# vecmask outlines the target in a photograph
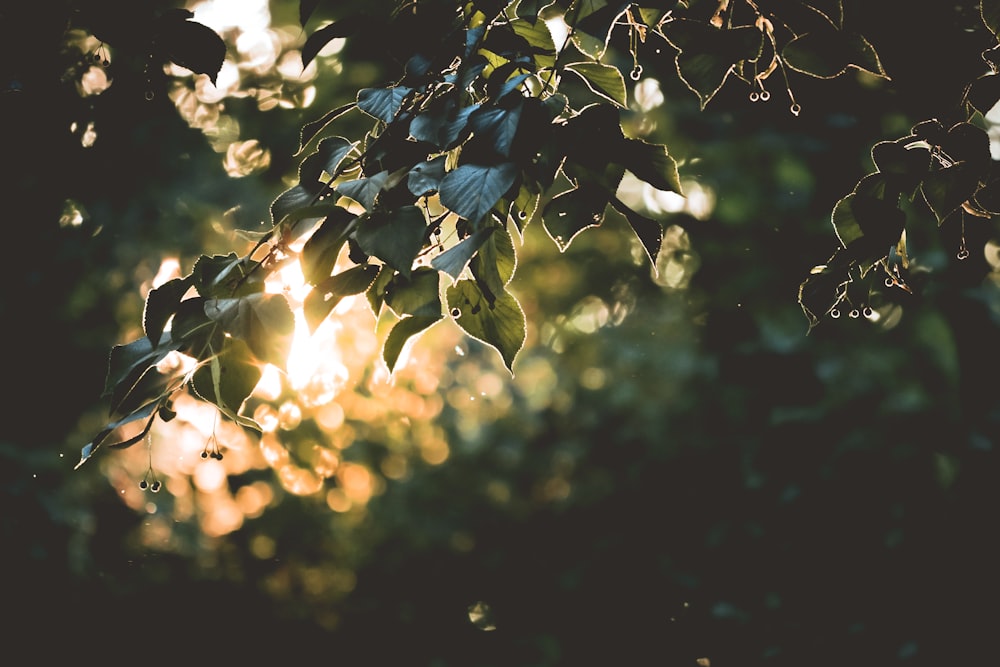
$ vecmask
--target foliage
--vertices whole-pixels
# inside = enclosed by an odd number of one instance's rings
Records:
[[[202,256],[190,274],[150,291],[144,316],[145,338],[114,348],[106,389],[112,398],[112,422],[82,451],[83,464],[117,427],[141,420],[145,425],[139,434],[109,445],[123,448],[141,440],[155,418],[169,418],[172,395],[186,387],[244,427],[258,426],[240,412],[265,364],[284,365],[293,319],[281,296],[266,293],[266,277],[298,258],[313,289],[305,308],[311,329],[317,328],[344,296],[365,292],[376,316],[387,307],[399,320],[386,340],[383,358],[391,371],[405,342],[449,316],[469,335],[495,347],[510,371],[525,339],[525,314],[507,286],[514,272],[516,242],[529,224],[541,224],[560,249],[610,216],[624,217],[652,263],[661,250],[663,224],[624,204],[617,193],[627,171],[657,190],[682,193],[678,167],[667,148],[625,134],[621,120],[628,110],[621,52],[631,55],[633,80],[641,75],[640,44],[674,50],[677,74],[705,108],[729,80],[748,88],[750,101],[769,101],[769,77],[777,71],[784,77],[792,115],[802,110],[787,82],[792,71],[827,80],[852,69],[888,77],[873,45],[853,29],[840,0],[810,3],[682,2],[667,10],[626,3],[421,3],[393,9],[344,5],[308,37],[301,57],[306,67],[333,38],[398,40],[412,50],[399,53],[401,72],[389,85],[359,90],[355,102],[337,107],[302,129],[298,181],[273,201],[268,231],[251,233],[256,242],[248,254]],[[967,218],[988,219],[996,213],[996,177],[985,131],[974,123],[1000,96],[992,84],[995,40],[992,3],[984,2],[980,21],[991,40],[983,54],[990,71],[970,84],[963,99],[968,118],[945,127],[938,119],[919,123],[907,137],[879,143],[871,151],[876,170],[835,206],[831,220],[842,246],[801,284],[799,300],[812,326],[824,315],[873,315],[880,304],[872,276],[885,275],[885,286],[908,289],[907,216],[900,201],[921,197],[941,226],[965,225]],[[159,50],[152,54],[214,77],[225,51],[182,13],[167,13],[149,25]],[[155,366],[174,350],[193,357],[198,364],[173,377],[156,377]],[[338,121],[348,114],[361,113],[372,123],[362,137],[348,138],[335,134]],[[302,2],[300,20],[306,28],[316,5]],[[415,33],[424,37],[414,45],[401,38]],[[350,266],[337,265],[343,251],[349,252]]]

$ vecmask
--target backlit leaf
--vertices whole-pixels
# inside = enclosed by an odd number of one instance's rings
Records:
[[[491,306],[473,280],[461,280],[447,289],[447,301],[453,317],[460,327],[469,335],[493,347],[499,352],[507,368],[512,371],[513,364],[517,354],[523,346],[526,336],[526,324],[524,312],[516,299],[508,291],[498,295]]]
[[[205,314],[233,337],[241,339],[246,342],[250,350],[260,361],[274,364],[280,368],[284,368],[291,345],[294,328],[294,317],[285,297],[279,294],[261,293],[239,298],[223,298],[207,300],[204,305]]]
[[[375,214],[360,221],[355,237],[362,250],[369,255],[378,258],[405,276],[409,276],[416,256],[423,245],[427,226],[423,211],[415,206],[403,206],[389,212]]]
[[[688,88],[697,94],[702,109],[721,88],[738,63],[742,61],[754,61],[759,57],[762,46],[762,32],[754,26],[742,26],[729,29],[720,29],[699,21],[684,19],[674,19],[662,25],[662,34],[677,51],[675,62],[679,76]]]
[[[219,407],[228,416],[238,415],[245,401],[253,391],[262,376],[261,368],[245,342],[237,338],[226,338],[221,351],[208,362],[201,364],[192,375],[191,386],[197,395]]]
[[[565,65],[565,69],[574,73],[581,77],[590,90],[596,94],[624,108],[627,104],[627,97],[624,79],[620,70],[616,67],[596,62],[579,62]]]
[[[417,315],[404,317],[393,326],[384,344],[382,354],[389,371],[392,372],[404,347],[408,340],[422,332],[444,318],[439,312],[437,315]]]
[[[505,162],[497,165],[486,165],[468,164],[462,165],[447,173],[441,182],[440,195],[442,204],[460,216],[472,222],[480,220],[512,186],[518,173],[517,164],[510,162]]]
[[[409,278],[398,275],[394,277],[385,290],[385,302],[397,315],[432,316],[441,314],[440,284],[439,274],[436,269],[424,266],[416,269]]]
[[[310,331],[314,333],[329,314],[344,297],[362,293],[369,289],[379,273],[380,266],[369,264],[362,264],[328,277],[315,286],[305,297],[303,305],[303,312]]]

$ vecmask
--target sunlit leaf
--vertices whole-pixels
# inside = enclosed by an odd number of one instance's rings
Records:
[[[471,261],[470,268],[476,282],[488,302],[492,303],[496,296],[501,294],[513,276],[516,266],[516,257],[511,236],[503,226],[493,226],[493,232],[480,249],[478,254]]]
[[[486,165],[468,164],[462,165],[446,174],[441,183],[440,196],[442,204],[460,216],[472,222],[480,220],[512,186],[517,175],[518,169],[516,163],[505,162],[497,165]]]
[[[384,344],[382,354],[389,371],[392,372],[407,341],[443,319],[443,315],[439,311],[438,315],[417,315],[404,317],[393,326]]]
[[[526,324],[524,312],[516,299],[506,291],[496,297],[491,306],[473,280],[461,280],[447,289],[447,302],[454,319],[467,334],[495,348],[500,354],[506,366],[511,372],[516,355],[523,346],[526,336]]]
[[[244,340],[259,361],[271,363],[283,369],[290,349],[294,325],[294,317],[286,299],[282,294],[254,294],[244,297],[211,299],[205,302],[204,307],[207,316],[233,337]]]
[[[565,69],[574,73],[581,77],[589,89],[596,94],[624,108],[627,104],[627,96],[624,79],[620,70],[616,67],[596,62],[579,62],[565,65]]]
[[[369,289],[379,274],[380,267],[372,264],[362,264],[328,277],[319,283],[306,295],[303,305],[303,312],[310,331],[314,333],[336,306],[344,297],[362,293]]]
[[[149,341],[154,347],[158,345],[165,327],[169,319],[173,315],[184,296],[191,286],[192,281],[190,276],[171,279],[160,286],[149,291],[146,297],[143,314],[143,323],[144,331]]]
[[[254,265],[233,253],[226,255],[201,256],[196,262],[191,275],[192,284],[201,297],[235,297],[260,292],[264,290],[263,275],[259,272],[254,272],[252,268]]]
[[[261,368],[245,342],[237,338],[226,338],[221,351],[196,369],[192,377],[191,386],[197,395],[219,407],[227,415],[238,415],[246,399],[250,396],[262,375]]]
[[[300,256],[300,263],[305,281],[315,286],[330,276],[346,241],[357,225],[357,216],[343,208],[338,207],[325,219],[304,244]]]
[[[385,302],[397,315],[432,316],[441,314],[440,284],[439,274],[436,269],[427,266],[416,268],[409,278],[397,274],[385,290]]]
[[[385,299],[385,293],[386,287],[392,282],[395,272],[390,266],[381,266],[375,279],[366,291],[366,299],[374,315],[378,317]]]
[[[355,237],[362,250],[369,255],[378,258],[405,276],[409,277],[415,258],[423,245],[427,226],[423,211],[415,206],[403,206],[388,212],[380,212],[360,221]]]

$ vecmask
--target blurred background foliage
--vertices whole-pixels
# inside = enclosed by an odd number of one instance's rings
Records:
[[[653,59],[630,94],[629,131],[666,144],[681,166],[687,200],[636,190],[627,194],[668,228],[655,277],[621,219],[587,231],[561,254],[539,226],[528,226],[513,287],[528,316],[528,342],[510,377],[494,353],[442,322],[411,344],[392,379],[376,361],[384,327],[360,299],[345,301],[311,341],[298,342],[288,378],[267,374],[249,406],[266,430],[258,443],[191,400],[143,446],[99,455],[97,465],[72,472],[81,445],[104,423],[101,395],[108,347],[139,335],[144,290],[189,266],[198,254],[241,248],[233,230],[254,228],[295,170],[300,127],[398,71],[388,48],[334,43],[303,73],[297,58],[304,39],[294,1],[192,3],[197,19],[224,34],[230,51],[217,87],[178,68],[151,74],[89,35],[72,32],[33,2],[4,9],[4,194],[9,231],[0,302],[9,367],[0,455],[4,595],[10,615],[2,636],[36,650],[118,659],[223,657],[244,662],[316,658],[352,665],[842,665],[983,664],[998,617],[996,514],[998,507],[997,277],[952,261],[957,242],[946,233],[909,241],[935,275],[921,295],[900,297],[892,316],[876,323],[844,317],[808,332],[795,295],[803,275],[832,248],[831,207],[872,169],[869,147],[944,109],[955,80],[928,66],[930,59],[959,73],[971,55],[947,3],[905,14],[895,2],[866,10],[891,83],[852,73],[831,81],[792,80],[801,115],[791,116],[782,102],[749,104],[741,90],[722,92],[703,112],[665,58]],[[348,114],[336,128],[345,137],[361,131]],[[142,479],[163,483],[159,494],[138,486]],[[880,11],[911,37],[901,41]]]

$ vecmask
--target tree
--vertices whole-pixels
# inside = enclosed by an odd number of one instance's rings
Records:
[[[541,225],[560,249],[610,216],[624,217],[652,264],[661,250],[663,223],[625,204],[619,194],[626,172],[658,191],[682,193],[678,167],[666,146],[645,142],[628,106],[625,78],[638,79],[652,54],[672,53],[677,75],[703,107],[735,89],[757,104],[782,95],[793,118],[803,111],[790,83],[797,75],[830,80],[858,70],[876,85],[891,78],[867,33],[865,21],[884,17],[838,1],[809,3],[685,2],[659,9],[628,3],[414,3],[400,6],[348,4],[329,9],[302,49],[302,65],[307,67],[331,40],[388,41],[400,69],[387,85],[359,90],[355,101],[335,108],[301,128],[299,180],[272,202],[264,231],[247,230],[251,251],[202,256],[189,273],[149,292],[143,317],[145,337],[113,348],[107,382],[113,420],[82,450],[82,465],[115,430],[138,421],[146,426],[110,447],[126,447],[142,440],[155,419],[170,419],[175,392],[189,390],[247,429],[259,427],[240,411],[268,363],[281,367],[288,356],[294,318],[285,298],[264,289],[268,276],[296,259],[312,289],[303,304],[310,330],[316,330],[344,296],[364,293],[376,315],[388,308],[397,318],[381,354],[391,372],[406,342],[448,316],[471,336],[493,346],[510,370],[525,338],[525,314],[507,287],[516,266],[515,244],[529,224]],[[912,261],[906,238],[927,208],[944,233],[958,236],[956,257],[963,261],[985,245],[996,213],[996,171],[983,118],[1000,97],[994,78],[1000,6],[955,7],[983,64],[938,115],[915,125],[907,135],[872,146],[873,171],[835,205],[831,218],[840,246],[802,281],[798,299],[811,327],[826,317],[885,317],[893,305],[888,290],[909,292],[921,265]],[[166,58],[214,80],[226,52],[219,38],[184,12],[171,10],[149,20],[130,39],[153,45],[146,67]],[[339,119],[359,112],[371,122],[366,132],[350,138],[336,134]],[[155,368],[174,351],[193,357],[196,366],[165,375]],[[300,3],[302,27],[317,25],[318,3]],[[990,266],[977,251],[972,273],[982,279]],[[100,38],[103,14],[82,12]]]
[[[649,275],[649,256],[627,219],[606,208],[605,222],[576,235],[564,253],[552,242],[543,213],[524,226],[524,244],[510,222],[518,274],[504,288],[521,302],[527,331],[546,344],[519,349],[506,414],[478,388],[507,365],[496,349],[450,339],[451,312],[424,333],[415,364],[397,360],[398,377],[417,366],[425,375],[458,378],[435,423],[451,424],[449,466],[426,466],[371,501],[367,523],[331,510],[322,501],[347,488],[338,476],[273,505],[217,552],[239,566],[203,570],[154,547],[142,550],[143,576],[110,548],[114,529],[89,537],[96,571],[126,588],[137,614],[114,614],[115,644],[150,649],[152,628],[182,622],[226,636],[252,615],[263,641],[268,610],[288,609],[300,628],[327,618],[329,597],[294,596],[292,580],[337,597],[352,566],[358,577],[353,613],[336,646],[349,656],[406,649],[411,663],[554,664],[633,655],[749,664],[902,663],[911,655],[949,660],[983,657],[993,619],[969,603],[993,598],[996,550],[981,527],[994,519],[996,460],[987,447],[996,426],[991,364],[990,292],[978,291],[986,256],[957,260],[960,225],[937,225],[929,209],[906,202],[910,288],[919,293],[920,264],[936,269],[921,298],[892,287],[875,328],[845,316],[816,326],[805,345],[794,288],[838,242],[828,227],[831,209],[874,164],[869,136],[897,139],[928,118],[957,123],[965,85],[987,67],[979,54],[990,42],[977,6],[907,9],[904,3],[845,4],[843,24],[868,38],[890,80],[853,68],[830,80],[789,71],[798,117],[776,72],[764,80],[769,102],[750,102],[751,80],[730,74],[707,103],[678,76],[677,51],[652,35],[638,44],[644,73],[661,81],[668,114],[620,110],[621,135],[665,144],[692,199],[703,182],[719,193],[718,212],[708,219],[645,210],[624,186],[619,198],[635,212],[665,224],[657,280],[678,298],[668,304]],[[223,208],[258,201],[246,178],[225,185],[201,172],[200,133],[182,133],[162,119],[176,116],[157,66],[147,68],[143,22],[124,3],[102,17],[136,39],[131,46],[103,28],[113,88],[82,103],[73,87],[55,103],[35,105],[40,77],[19,77],[24,89],[4,96],[4,111],[19,109],[11,143],[32,145],[8,195],[21,245],[49,252],[11,253],[3,267],[23,270],[4,304],[45,331],[74,330],[56,345],[7,319],[15,373],[26,402],[47,398],[45,420],[26,408],[13,410],[6,438],[66,419],[83,382],[104,369],[74,365],[73,349],[98,345],[143,320],[139,310],[112,310],[86,291],[94,285],[135,299],[132,282],[101,271],[103,263],[132,266],[151,248],[182,246],[194,255],[225,258],[238,241],[200,234],[191,217],[142,182],[174,183],[189,207],[208,195]],[[159,467],[170,492],[154,496],[135,488],[147,453],[138,447],[98,461],[116,488],[99,502],[118,506],[119,492],[154,537],[172,524],[179,554],[209,544],[220,529],[184,541],[186,501]],[[412,417],[393,441],[400,419],[340,395],[357,436],[341,470],[377,481],[403,439],[436,454],[441,437]],[[81,595],[66,572],[53,583],[50,567],[43,578],[63,603],[31,590],[31,617],[90,642],[101,595]],[[343,62],[378,61],[375,89],[400,76],[415,44],[436,44],[437,31],[386,31],[392,39],[348,38]],[[24,510],[44,450],[22,447],[37,456],[3,469],[19,498],[2,525],[25,522],[27,542],[58,554],[51,512]],[[331,468],[309,423],[260,441],[264,453]],[[94,104],[99,137],[87,162],[57,145],[87,102]],[[41,223],[69,193],[88,203],[93,222],[47,234]],[[241,450],[225,451],[230,478],[218,493],[254,492],[268,471],[234,471]],[[355,106],[333,121],[328,134],[360,138],[380,123]],[[477,633],[462,615],[475,594],[494,606],[499,633]],[[629,90],[632,65],[625,25],[613,30],[608,54]],[[575,111],[606,100],[569,72],[558,83]],[[451,351],[457,343],[481,368],[454,353],[456,370],[428,361],[427,344]],[[177,392],[177,418],[153,425],[183,435],[192,396]],[[347,31],[337,8],[319,5],[307,23],[313,32],[329,20]],[[115,205],[92,207],[84,191],[104,181]],[[23,57],[3,62],[62,72],[62,61]],[[278,591],[250,613],[240,604],[265,584]],[[288,115],[270,114],[267,126],[290,126],[292,153],[302,142]],[[43,567],[27,548],[11,578]],[[69,287],[74,318],[49,305]],[[151,153],[130,150],[129,132],[160,137],[136,143]],[[355,266],[346,241],[336,271]],[[234,422],[220,420],[218,443],[229,440]],[[320,108],[359,103],[355,91]],[[122,426],[126,438],[146,425],[139,419]],[[229,649],[260,657],[257,642]],[[382,326],[396,324],[393,308],[383,308]],[[837,298],[834,280],[817,314]],[[197,473],[220,468],[218,461],[201,461]],[[717,3],[700,8],[707,27]],[[138,208],[137,224],[115,223]],[[79,153],[87,122],[72,137]],[[865,277],[883,281],[879,265]],[[196,54],[181,58],[199,70]]]

